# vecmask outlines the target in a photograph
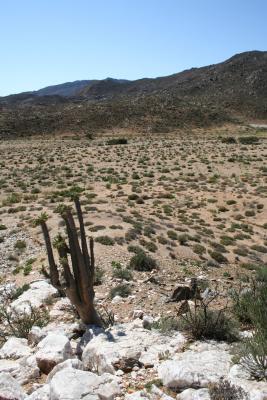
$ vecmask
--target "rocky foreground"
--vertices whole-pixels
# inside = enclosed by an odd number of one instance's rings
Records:
[[[90,326],[83,326],[74,319],[67,318],[71,313],[71,305],[66,298],[50,301],[57,296],[57,292],[47,281],[41,280],[32,283],[29,288],[9,306],[17,312],[30,312],[30,306],[41,308],[53,304],[49,309],[50,321],[44,328],[33,326],[28,336],[28,340],[10,336],[0,349],[0,400],[108,400],[125,399],[129,400],[148,399],[211,400],[209,386],[225,380],[246,392],[249,400],[267,400],[267,383],[254,381],[242,366],[233,362],[232,347],[228,343],[211,341],[191,343],[180,331],[168,336],[151,329],[152,317],[143,314],[142,310],[137,310],[133,313],[131,323],[116,324],[106,330]],[[12,289],[12,284],[0,287],[0,294]]]

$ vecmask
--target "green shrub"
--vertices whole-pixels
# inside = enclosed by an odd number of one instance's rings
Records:
[[[133,278],[132,272],[129,269],[123,268],[121,264],[117,262],[113,261],[112,264],[113,271],[112,272],[113,277],[121,279],[128,281],[132,280]]]
[[[251,289],[247,289],[249,290],[242,291],[232,290],[230,294],[232,301],[232,311],[236,317],[241,323],[246,324],[250,324],[252,323],[251,316],[250,304],[252,299],[255,295],[255,293],[253,293]]]
[[[29,290],[30,287],[29,284],[25,284],[21,287],[17,288],[15,292],[12,295],[12,300],[15,300],[16,299],[22,294],[26,291]]]
[[[26,244],[25,240],[17,240],[15,244],[14,243],[14,248],[18,250],[24,250],[26,248]]]
[[[49,314],[47,310],[42,308],[37,308],[30,306],[30,313],[27,309],[23,312],[18,312],[10,307],[0,306],[0,321],[3,327],[1,327],[0,332],[0,337],[5,338],[11,335],[22,338],[28,338],[29,333],[33,326],[37,326],[42,327],[46,325],[49,321]]]
[[[226,235],[222,235],[224,236],[221,236],[220,244],[224,246],[233,245],[235,243],[235,239],[232,237]]]
[[[235,138],[231,136],[227,136],[229,137],[223,137],[221,140],[222,143],[229,144],[236,144],[237,142]]]
[[[143,252],[139,252],[133,256],[130,261],[130,268],[139,271],[150,271],[156,268],[157,266],[156,261],[145,253]]]
[[[203,255],[206,252],[206,248],[203,246],[199,244],[194,244],[192,250],[193,248],[193,252],[199,255]]]
[[[248,400],[249,398],[247,394],[241,387],[233,385],[229,381],[223,380],[219,382],[214,384],[209,385],[209,390],[210,400]]]
[[[171,316],[164,316],[155,321],[151,324],[151,329],[155,329],[159,331],[163,334],[171,334],[173,331],[178,330],[179,326],[178,320]]]
[[[118,295],[124,298],[128,297],[131,293],[131,289],[128,284],[120,284],[110,290],[110,297],[113,298]]]
[[[178,236],[178,238],[179,244],[185,246],[187,244],[188,240],[188,235],[184,234],[182,234]]]
[[[217,262],[221,264],[228,263],[228,261],[226,257],[221,253],[217,251],[210,251],[209,253],[212,258]]]
[[[129,245],[128,247],[128,251],[136,254],[140,253],[144,253],[144,249],[139,246],[135,245]]]
[[[172,240],[178,240],[178,236],[176,232],[172,230],[168,230],[167,232],[167,236]]]
[[[102,284],[103,282],[104,270],[100,267],[96,267],[95,270],[94,281],[94,285],[96,285],[97,286]]]
[[[267,362],[266,358],[267,350],[267,281],[254,281],[252,289],[252,294],[250,298],[250,301],[247,306],[248,310],[248,314],[251,320],[254,331],[253,336],[244,340],[241,350],[241,357],[240,362],[254,378],[262,380],[267,380]]]
[[[124,145],[128,143],[128,142],[127,138],[115,138],[111,139],[107,141],[107,145]]]
[[[254,136],[242,136],[244,137],[239,137],[239,141],[240,143],[245,145],[254,144],[258,144],[259,142],[259,138]]]
[[[103,245],[112,246],[115,244],[115,241],[110,237],[106,235],[102,236],[100,236],[95,239],[95,242],[97,242]]]
[[[179,327],[183,330],[187,332],[194,340],[201,340],[205,339],[210,340],[226,341],[231,342],[235,341],[238,337],[237,323],[233,320],[222,310],[214,310],[209,308],[209,303],[205,303],[203,300],[199,301],[195,300],[194,308],[191,311],[191,309],[181,316]]]

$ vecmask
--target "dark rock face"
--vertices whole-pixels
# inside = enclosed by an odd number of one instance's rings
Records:
[[[174,75],[152,79],[142,79],[134,81],[118,80],[109,78],[104,80],[77,81],[45,88],[35,92],[24,93],[0,98],[0,136],[9,135],[47,134],[56,132],[73,131],[83,133],[116,127],[153,132],[164,132],[181,127],[190,126],[203,127],[241,119],[267,119],[267,52],[253,51],[236,55],[222,63],[200,68],[193,68]]]
[[[191,281],[190,285],[179,285],[173,292],[171,298],[166,302],[177,302],[190,300],[196,298],[200,298],[200,294],[199,290],[197,286],[197,282],[195,279],[191,279]]]

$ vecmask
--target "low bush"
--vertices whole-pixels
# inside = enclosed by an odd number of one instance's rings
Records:
[[[48,311],[44,308],[37,308],[30,306],[30,311],[26,310],[23,312],[18,312],[10,307],[2,306],[0,308],[0,323],[2,327],[0,331],[0,339],[6,340],[9,336],[13,336],[21,338],[28,338],[29,333],[33,326],[37,326],[42,327],[46,325],[49,321],[49,315]]]
[[[248,307],[248,313],[251,319],[254,330],[253,336],[245,340],[242,347],[240,363],[244,366],[253,377],[260,380],[267,380],[267,360],[266,356],[267,352],[267,285],[266,281],[256,281],[255,283],[254,295],[250,300]]]
[[[95,239],[95,242],[97,242],[103,245],[113,246],[115,243],[115,241],[110,237],[106,235],[102,236],[100,236]]]
[[[107,141],[107,145],[123,145],[128,144],[128,140],[125,138],[115,138],[111,139]]]
[[[209,391],[210,399],[213,400],[248,400],[249,398],[247,394],[241,387],[233,385],[229,381],[223,380],[221,380],[221,381],[215,384],[211,384],[209,387]]]
[[[133,256],[130,261],[130,268],[139,271],[151,271],[157,267],[156,261],[151,257],[146,254],[147,253],[141,252],[139,252]]]
[[[218,310],[210,309],[210,303],[215,299],[213,298],[206,302],[203,300],[195,300],[194,307],[189,309],[185,314],[182,314],[179,322],[180,328],[186,332],[193,340],[201,340],[205,339],[232,342],[238,339],[237,323],[227,315],[224,310]]]
[[[113,277],[121,279],[128,281],[132,280],[133,278],[132,272],[129,269],[123,268],[121,264],[117,262],[113,261],[112,264],[113,271],[112,272]]]
[[[242,144],[247,145],[254,144],[258,144],[259,142],[259,138],[254,136],[242,136],[244,137],[239,137],[239,142]]]
[[[173,317],[169,316],[167,317],[162,317],[155,321],[151,324],[151,329],[155,329],[159,331],[163,334],[171,334],[173,331],[178,330],[179,326],[178,320]]]
[[[217,262],[220,264],[228,263],[228,261],[226,257],[221,253],[217,251],[210,251],[209,253],[212,258]]]
[[[118,295],[124,298],[128,297],[131,293],[131,289],[128,284],[120,284],[110,290],[110,297],[113,298]]]
[[[97,286],[102,284],[103,283],[104,271],[101,267],[96,267],[95,270],[94,281],[94,285]]]
[[[227,136],[229,137],[223,137],[221,140],[222,143],[229,144],[236,144],[237,142],[235,138],[231,136]]]

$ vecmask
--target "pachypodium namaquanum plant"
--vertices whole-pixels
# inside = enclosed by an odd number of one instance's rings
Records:
[[[77,230],[72,212],[71,207],[62,204],[58,206],[56,211],[59,212],[65,223],[68,241],[68,245],[63,235],[59,234],[54,238],[53,245],[58,250],[59,261],[63,271],[63,280],[61,279],[58,266],[55,260],[47,223],[48,216],[44,213],[34,220],[34,225],[40,225],[42,230],[46,246],[49,265],[49,273],[52,285],[56,287],[61,293],[64,292],[71,302],[75,307],[82,321],[87,324],[101,325],[101,321],[94,306],[94,275],[95,269],[94,246],[94,242],[92,238],[89,239],[89,249],[87,242],[82,211],[79,197],[79,193],[76,189],[69,193],[74,202],[79,223],[80,233],[80,240]]]

